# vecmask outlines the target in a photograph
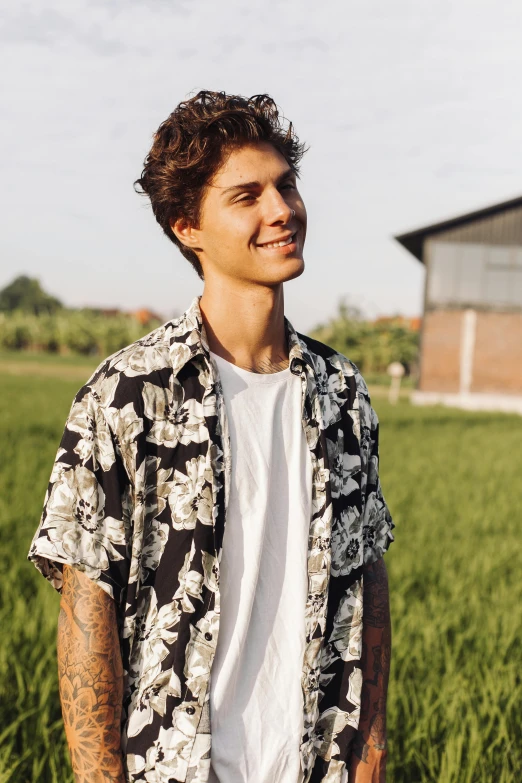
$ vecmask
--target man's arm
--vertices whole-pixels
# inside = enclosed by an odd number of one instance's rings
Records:
[[[63,566],[63,587],[58,624],[58,637],[57,641],[59,686],[65,728],[76,783],[125,783],[120,745],[121,739],[120,723],[123,695],[123,672],[117,626],[115,605],[113,599],[89,578],[75,568]]]
[[[349,783],[385,783],[386,777],[387,736],[386,731],[386,704],[391,656],[391,628],[387,572],[384,560],[380,559],[364,568],[363,585],[363,604],[362,665],[363,679],[360,724],[353,746],[350,767]]]

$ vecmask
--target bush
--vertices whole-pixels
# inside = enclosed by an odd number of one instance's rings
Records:
[[[324,324],[317,326],[311,333],[312,337],[325,343],[352,360],[364,374],[385,373],[390,363],[396,361],[401,362],[409,373],[417,360],[419,341],[419,334],[403,324],[398,317],[396,321],[370,322],[364,319],[361,312],[341,301],[337,315]]]
[[[130,315],[122,314],[107,316],[98,311],[88,310],[62,310],[54,314],[36,315],[20,311],[9,313],[0,313],[0,347],[7,350],[26,350],[90,355],[104,357],[113,353],[140,338],[160,324],[157,320],[143,325]]]

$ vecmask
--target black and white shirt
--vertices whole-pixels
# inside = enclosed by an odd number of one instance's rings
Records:
[[[216,365],[210,354],[197,297],[185,314],[107,359],[75,397],[53,469],[41,521],[28,556],[56,589],[61,590],[63,563],[77,567],[113,597],[117,605],[125,681],[122,739],[127,781],[207,783],[210,753],[209,679],[219,630],[219,570],[231,474],[230,442],[226,412]],[[363,566],[381,557],[393,539],[393,524],[382,494],[378,474],[378,424],[364,381],[351,361],[328,347],[299,333],[285,320],[291,371],[302,379],[303,426],[311,456],[313,476],[308,552],[308,591],[305,622],[306,644],[302,673],[304,728],[300,752],[306,782],[341,783],[359,719],[362,677],[360,666],[363,618]]]

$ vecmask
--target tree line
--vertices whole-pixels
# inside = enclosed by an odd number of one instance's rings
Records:
[[[143,323],[131,314],[116,312],[110,315],[94,308],[71,309],[64,307],[61,301],[45,292],[37,280],[21,275],[0,292],[0,347],[5,350],[43,352],[103,357],[113,353],[140,338],[160,324],[160,320],[151,319]]]
[[[365,375],[367,380],[372,376],[386,373],[388,366],[393,362],[403,363],[407,374],[416,374],[419,345],[419,331],[409,326],[407,321],[400,317],[371,321],[365,318],[359,309],[341,301],[336,314],[324,324],[319,325],[311,332],[311,336],[335,349],[352,360]]]
[[[0,291],[0,347],[5,350],[23,350],[105,357],[139,339],[160,324],[160,320],[151,320],[143,324],[130,314],[118,313],[108,315],[96,309],[68,309],[57,299],[44,292],[37,280],[22,276]],[[383,374],[392,361],[400,361],[408,372],[415,370],[418,351],[419,334],[400,318],[374,322],[365,319],[359,310],[341,301],[337,314],[311,331],[311,336],[329,345],[354,361],[365,375]]]

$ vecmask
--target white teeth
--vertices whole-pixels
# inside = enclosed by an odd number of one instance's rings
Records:
[[[274,248],[281,247],[285,246],[289,244],[293,241],[293,236],[295,235],[292,235],[286,240],[275,243],[271,243],[262,245],[263,247],[270,248]]]

